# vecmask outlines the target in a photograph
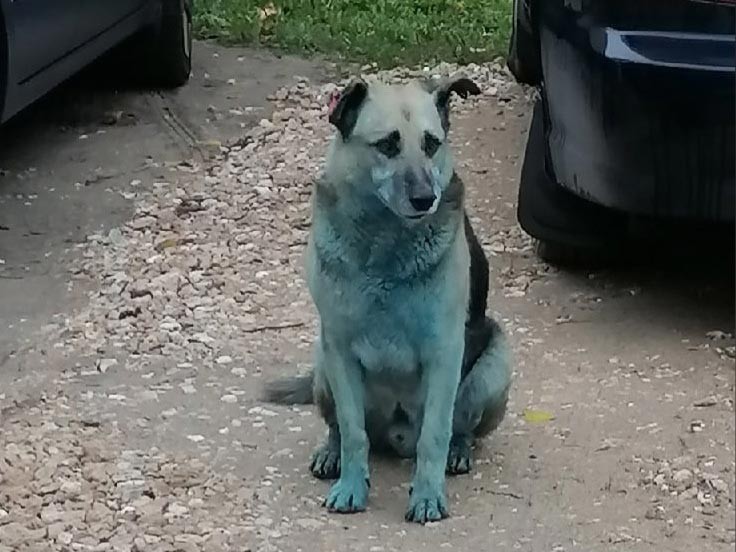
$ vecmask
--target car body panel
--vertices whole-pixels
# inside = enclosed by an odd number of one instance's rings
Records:
[[[592,202],[632,214],[716,221],[734,221],[736,129],[735,115],[736,57],[734,10],[731,6],[687,0],[620,0],[616,2],[589,2],[582,0],[547,0],[533,4],[541,53],[548,170],[562,187]]]
[[[119,24],[140,10],[145,8],[147,3],[152,4],[149,0],[117,0],[111,1],[89,0],[82,0],[81,5],[79,31],[80,35],[87,41]]]
[[[92,62],[107,51],[146,26],[155,22],[161,13],[161,3],[157,0],[123,0],[110,3],[96,0],[0,0],[0,9],[6,25],[7,66],[0,77],[4,84],[5,91],[0,118],[0,123],[5,121]]]
[[[14,65],[17,69],[14,77],[19,82],[29,78],[51,63],[55,58],[63,56],[86,39],[77,30],[81,5],[77,0],[14,0],[6,4],[5,17],[8,22],[12,48]]]

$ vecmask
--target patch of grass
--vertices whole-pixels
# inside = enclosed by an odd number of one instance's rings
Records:
[[[441,60],[465,63],[483,61],[505,54],[510,30],[511,0],[230,0],[195,0],[195,24],[198,37],[217,39],[225,43],[260,44],[300,53],[321,53],[329,57],[338,57],[352,61],[375,62],[384,67],[400,64],[410,65]]]

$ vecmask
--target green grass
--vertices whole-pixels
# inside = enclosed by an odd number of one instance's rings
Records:
[[[328,57],[364,62],[374,62],[384,67],[400,64],[412,65],[440,60],[465,63],[489,60],[505,53],[510,30],[511,0],[273,0],[195,0],[195,28],[199,38],[214,38],[224,43],[262,45],[300,53],[321,53]]]

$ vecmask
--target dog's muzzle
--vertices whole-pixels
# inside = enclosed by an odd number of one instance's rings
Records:
[[[413,209],[420,215],[430,212],[436,204],[437,198],[433,185],[431,176],[425,170],[418,174],[410,170],[405,173],[404,179],[407,186],[407,194],[408,200]]]

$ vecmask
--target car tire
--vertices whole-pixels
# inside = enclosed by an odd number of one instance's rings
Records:
[[[607,267],[614,265],[624,258],[618,250],[579,246],[547,240],[535,240],[535,253],[538,258],[551,265],[561,268],[576,269],[589,269]]]
[[[542,75],[541,61],[539,43],[534,27],[531,9],[531,0],[513,0],[512,28],[507,59],[507,66],[517,80],[521,83],[534,86],[540,84]]]
[[[143,55],[146,82],[154,86],[164,88],[174,88],[179,87],[187,83],[191,72],[192,60],[192,21],[191,4],[186,0],[162,0],[162,12],[161,19],[158,24],[144,32],[141,51]]]

